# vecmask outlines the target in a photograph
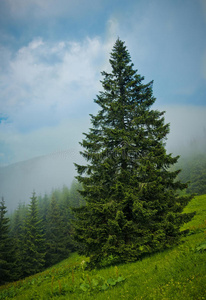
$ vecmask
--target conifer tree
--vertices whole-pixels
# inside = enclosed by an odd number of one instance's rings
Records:
[[[94,101],[99,105],[100,109],[96,116],[91,115],[92,128],[90,128],[89,133],[84,133],[85,139],[80,143],[83,148],[81,153],[88,163],[84,165],[75,164],[78,172],[77,178],[84,188],[81,192],[87,204],[73,210],[77,219],[75,226],[75,235],[78,242],[83,245],[84,253],[90,257],[91,265],[101,265],[110,260],[114,262],[123,261],[133,261],[145,254],[160,250],[173,245],[178,241],[180,234],[180,226],[193,216],[181,213],[191,197],[178,197],[178,191],[183,189],[187,186],[176,179],[179,171],[170,172],[169,167],[176,163],[179,158],[166,153],[165,146],[165,140],[169,130],[169,124],[164,123],[164,112],[152,109],[155,100],[152,89],[153,82],[143,83],[144,77],[138,74],[133,65],[130,55],[125,45],[121,40],[117,39],[111,54],[110,62],[111,66],[111,72],[102,72],[103,78],[102,82],[103,89]]]
[[[70,192],[70,199],[71,203],[70,206],[73,207],[78,207],[84,205],[85,203],[84,199],[79,192],[79,190],[82,190],[82,187],[80,183],[76,180],[74,180],[71,185]]]
[[[66,238],[66,248],[71,252],[75,251],[75,243],[73,237],[73,233],[72,220],[74,216],[73,215],[71,208],[76,200],[78,203],[78,201],[75,197],[74,193],[72,191],[73,184],[72,184],[70,189],[67,188],[69,187],[64,186],[62,190],[62,195],[60,203],[60,208],[62,217],[63,227],[63,233]],[[77,192],[75,193],[77,193],[79,197],[77,198],[82,198],[80,194]]]
[[[59,206],[53,194],[49,207],[47,216],[46,235],[46,246],[47,244],[46,253],[46,262],[47,266],[53,265],[54,264],[58,262],[67,257],[68,257],[69,251],[68,246],[68,242],[70,238],[68,234],[66,232],[66,225],[63,221],[63,220]]]
[[[15,280],[19,280],[18,279],[23,277],[24,271],[23,272],[24,258],[24,236],[25,230],[24,223],[26,215],[26,209],[25,204],[23,204],[19,203],[18,208],[14,211],[12,221],[11,232],[11,236],[12,242],[14,249],[14,254],[15,264],[12,270],[15,276]]]
[[[0,204],[0,284],[10,281],[13,279],[12,272],[11,273],[13,263],[14,263],[13,253],[12,249],[13,251],[11,240],[9,236],[9,218],[6,217],[7,210],[5,204],[4,198],[2,196]]]
[[[23,275],[28,276],[36,273],[41,271],[44,267],[45,263],[45,239],[42,228],[42,223],[41,225],[42,220],[39,218],[37,202],[37,198],[34,191],[31,198],[31,199],[25,224],[23,256]]]
[[[43,198],[39,197],[38,198],[38,207],[40,219],[42,220],[42,225],[44,235],[46,230],[47,219],[46,221],[49,206],[50,202],[49,196],[46,193]]]

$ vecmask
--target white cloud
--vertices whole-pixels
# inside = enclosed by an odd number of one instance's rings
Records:
[[[39,39],[35,39],[30,43],[29,44],[28,48],[33,49],[35,49],[43,45],[44,45],[44,44],[41,38],[37,38]]]
[[[87,106],[88,100],[90,104],[98,90],[101,67],[104,61],[104,49],[98,38],[88,39],[81,43],[73,42],[60,42],[52,44],[48,44],[40,39],[35,39],[28,45],[18,50],[14,57],[9,57],[8,64],[9,68],[5,72],[0,74],[1,83],[0,102],[2,108],[2,112],[9,115],[13,122],[21,116],[22,121],[29,119],[29,115],[33,110],[37,113],[51,110],[57,114],[53,117],[60,120],[66,117],[66,110],[68,114],[76,112]]]
[[[105,62],[107,44],[103,44],[100,39],[96,38],[91,39],[87,38],[81,42],[77,42],[63,41],[50,44],[40,38],[35,38],[27,45],[18,50],[14,55],[5,56],[7,59],[7,67],[4,72],[0,73],[0,99],[1,113],[8,117],[8,121],[0,123],[0,143],[6,145],[4,149],[10,153],[10,163],[53,152],[59,148],[64,149],[69,147],[65,143],[65,138],[70,145],[74,135],[78,136],[76,122],[79,122],[80,134],[85,127],[84,122],[84,118],[97,109],[93,101],[96,95],[101,88],[100,81],[100,73]],[[69,128],[73,129],[66,135],[66,132]],[[66,120],[70,120],[68,124]]]

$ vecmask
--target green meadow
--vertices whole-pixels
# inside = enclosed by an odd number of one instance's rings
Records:
[[[178,246],[160,253],[156,253],[134,263],[118,265],[89,271],[86,267],[87,258],[74,253],[67,259],[43,272],[16,282],[11,283],[0,287],[0,300],[7,299],[25,300],[72,299],[129,299],[192,299],[196,300],[201,299],[206,299],[206,195],[202,195],[194,198],[185,209],[185,212],[197,211],[192,221],[183,225],[184,234]]]

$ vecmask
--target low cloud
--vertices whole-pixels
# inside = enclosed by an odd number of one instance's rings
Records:
[[[1,135],[2,140],[5,146],[5,156],[2,152],[2,160],[7,158],[7,161],[12,162],[12,163],[26,160],[44,155],[51,155],[54,153],[61,153],[65,151],[71,151],[78,153],[79,149],[79,143],[83,137],[82,133],[89,128],[89,120],[88,116],[83,118],[69,119],[60,123],[56,126],[46,127],[35,130],[29,133],[24,133],[18,132],[13,128],[4,130]],[[6,152],[7,148],[10,150]]]
[[[50,193],[53,188],[61,188],[64,184],[68,186],[70,185],[76,174],[74,163],[82,164],[86,163],[79,152],[81,150],[78,142],[84,138],[82,132],[88,132],[89,125],[89,117],[83,119],[69,120],[63,122],[56,127],[52,128],[50,127],[34,131],[28,134],[17,133],[15,136],[13,132],[5,138],[8,144],[9,148],[15,149],[15,155],[14,160],[25,160],[23,162],[0,168],[0,188],[1,192],[5,197],[8,209],[13,210],[17,205],[19,201],[28,202],[32,192],[34,190],[39,194]],[[185,156],[196,153],[206,153],[206,123],[205,119],[206,111],[206,107],[170,106],[166,106],[157,108],[161,111],[165,109],[165,122],[170,124],[170,131],[166,146],[168,152],[177,155]],[[4,154],[0,153],[0,159],[3,158]],[[30,159],[31,154],[37,158]],[[25,161],[27,159],[31,160]]]
[[[170,124],[170,132],[168,136],[167,145],[168,152],[172,152],[176,155],[187,155],[201,153],[206,153],[206,118],[205,120],[206,112],[206,107],[190,106],[179,106],[175,105],[173,106],[166,106],[160,107],[160,110],[166,111],[165,116],[165,122]]]

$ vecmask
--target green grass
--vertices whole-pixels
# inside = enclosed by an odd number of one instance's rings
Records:
[[[206,299],[206,244],[204,247],[204,242],[206,242],[206,195],[202,195],[194,198],[184,211],[189,212],[196,210],[197,213],[193,220],[183,226],[182,230],[190,229],[190,233],[186,236],[182,238],[181,242],[177,247],[160,253],[157,253],[134,263],[118,265],[98,270],[88,271],[84,269],[84,262],[87,259],[74,253],[67,259],[43,272],[19,281],[5,285],[0,287],[0,300],[5,299],[27,300],[70,299],[97,299],[101,300],[112,299],[178,299]],[[197,246],[203,244],[202,248]]]

